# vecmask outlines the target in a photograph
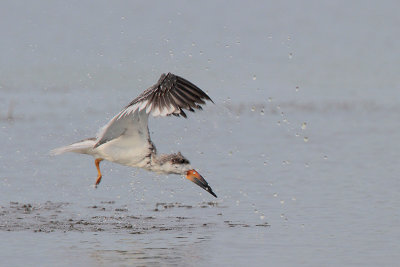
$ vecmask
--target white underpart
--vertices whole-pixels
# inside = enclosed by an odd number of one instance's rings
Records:
[[[148,142],[144,140],[144,136],[139,134],[130,136],[124,134],[119,137],[112,140],[94,149],[94,155],[100,157],[109,161],[114,162],[125,165],[136,167],[144,167],[146,163],[145,159],[149,152],[150,147]]]

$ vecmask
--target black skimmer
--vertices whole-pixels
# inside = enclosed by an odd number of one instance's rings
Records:
[[[94,157],[98,174],[95,187],[100,183],[102,176],[100,169],[100,161],[105,160],[129,166],[142,168],[153,172],[169,174],[181,174],[208,192],[215,197],[217,197],[205,179],[195,170],[191,166],[189,161],[180,152],[173,154],[158,154],[155,146],[151,140],[148,125],[148,118],[150,114],[155,117],[158,116],[168,116],[173,115],[178,116],[187,117],[183,109],[194,112],[194,109],[202,109],[201,104],[205,104],[205,99],[213,102],[209,96],[195,85],[187,80],[171,73],[166,74],[162,74],[158,82],[146,90],[124,108],[116,115],[103,127],[99,131],[96,137],[85,139],[67,146],[62,147],[52,150],[52,155],[56,155],[66,152],[72,152],[90,155]]]

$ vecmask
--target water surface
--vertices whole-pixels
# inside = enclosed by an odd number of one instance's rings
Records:
[[[241,266],[327,266],[376,265],[395,266],[400,259],[399,172],[400,91],[395,71],[398,67],[398,56],[392,49],[398,46],[396,1],[389,2],[384,7],[373,2],[338,2],[334,4],[306,2],[302,4],[259,3],[249,6],[235,1],[229,6],[206,1],[203,5],[172,2],[168,5],[109,3],[74,3],[40,1],[25,3],[6,2],[0,12],[5,23],[0,24],[0,30],[5,37],[0,50],[0,128],[0,266],[21,266],[31,264],[45,266],[125,266],[177,265],[212,266],[226,265]],[[128,102],[168,71],[181,75],[208,92],[215,102],[185,119],[150,119],[150,132],[158,150],[165,153],[181,151],[207,180],[217,195],[217,199],[182,177],[171,175],[159,175],[107,162],[102,163],[103,180],[98,189],[92,188],[97,174],[92,157],[70,154],[52,157],[47,154],[51,149],[91,136]]]

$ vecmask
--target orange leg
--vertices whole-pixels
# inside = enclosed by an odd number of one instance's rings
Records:
[[[102,176],[100,169],[100,162],[104,159],[100,158],[96,158],[98,159],[95,159],[95,164],[98,172],[98,176],[95,184],[95,188],[97,188],[98,184],[101,182]]]

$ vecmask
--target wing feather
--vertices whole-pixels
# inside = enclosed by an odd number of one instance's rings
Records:
[[[186,101],[181,97],[177,91],[173,91],[169,93],[173,96],[176,101],[177,105],[177,108],[179,109],[186,108],[184,109],[189,109],[190,107]]]
[[[206,98],[204,99],[211,101],[213,104],[213,102],[209,96],[203,91],[195,85],[187,80],[181,77],[177,76],[176,75],[178,83],[185,85],[185,88],[192,91],[193,93],[197,95],[201,98]]]

